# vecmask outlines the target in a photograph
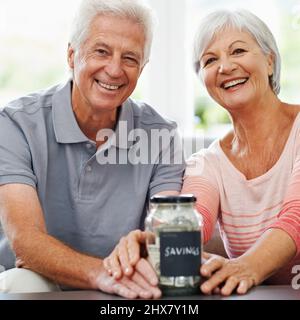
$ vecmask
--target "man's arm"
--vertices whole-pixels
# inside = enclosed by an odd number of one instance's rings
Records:
[[[150,197],[157,195],[179,195],[181,190],[183,174],[186,166],[180,137],[177,131],[174,129],[173,135],[168,144],[164,145],[157,160],[157,164],[154,168],[148,190]],[[140,246],[145,244],[147,233],[140,230],[134,230],[127,235],[121,238],[118,245],[117,245],[108,258],[104,259],[104,265],[107,271],[117,279],[121,279],[123,275],[130,276],[136,271],[136,266],[140,260]],[[147,276],[147,272],[142,269],[143,276]]]
[[[145,281],[132,280],[128,278],[117,281],[108,275],[105,270],[101,259],[85,255],[75,251],[48,234],[47,232],[42,210],[36,191],[31,186],[19,184],[8,184],[0,187],[0,217],[3,228],[16,255],[17,266],[28,269],[41,274],[55,282],[72,287],[86,289],[99,289],[105,292],[120,295],[127,298],[135,298],[139,296],[146,298],[155,297],[159,296],[159,290]],[[140,279],[140,275],[137,270],[133,276]]]
[[[173,195],[175,196],[180,194],[180,192],[176,191],[162,191],[164,192],[160,192],[156,195],[165,196],[173,196]]]
[[[121,238],[119,243],[111,253],[110,256],[104,259],[104,266],[107,271],[116,279],[120,279],[123,275],[130,276],[134,273],[134,268],[137,264],[141,257],[140,252],[140,246],[145,244],[147,236],[146,237],[146,232],[139,230],[134,230],[126,236]],[[175,196],[180,194],[180,192],[172,190],[157,193],[156,195],[163,196]],[[147,275],[147,273],[144,269],[140,271],[145,275]]]

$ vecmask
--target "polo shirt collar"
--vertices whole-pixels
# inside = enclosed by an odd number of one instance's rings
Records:
[[[132,146],[133,142],[134,141],[128,141],[129,134],[134,128],[134,117],[132,103],[131,99],[129,99],[125,101],[121,107],[120,115],[119,116],[118,123],[115,132],[115,140],[112,144],[117,147],[123,149],[128,149]]]
[[[58,143],[78,143],[90,141],[83,133],[79,127],[72,108],[71,99],[71,91],[72,81],[70,80],[64,85],[60,86],[56,92],[53,96],[52,100],[53,116],[53,123],[56,139]]]
[[[53,123],[56,139],[58,143],[81,143],[89,141],[89,140],[84,134],[79,127],[74,113],[72,107],[71,100],[72,80],[70,79],[67,83],[59,87],[52,99],[53,117]],[[131,99],[127,99],[121,107],[119,118],[115,133],[116,138],[111,145],[124,149],[129,149],[134,142],[128,141],[129,132],[134,129],[134,117],[132,103]],[[125,126],[126,131],[123,132]]]

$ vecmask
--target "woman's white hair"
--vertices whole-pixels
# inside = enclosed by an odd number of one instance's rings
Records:
[[[154,14],[153,10],[140,0],[82,0],[72,23],[69,44],[77,51],[87,38],[90,26],[95,17],[99,15],[110,15],[129,19],[141,25],[144,31],[145,38],[144,57],[144,64],[148,61],[150,55],[154,28],[156,21],[156,17]]]
[[[199,60],[204,51],[217,33],[227,28],[232,28],[247,32],[253,36],[262,50],[263,54],[272,54],[273,58],[273,75],[269,77],[271,87],[275,94],[279,94],[280,90],[280,82],[281,60],[277,45],[274,37],[267,25],[262,20],[252,13],[246,10],[237,10],[233,11],[225,10],[217,10],[206,16],[201,22],[197,30],[194,41],[194,67],[196,72],[199,73],[200,65]]]

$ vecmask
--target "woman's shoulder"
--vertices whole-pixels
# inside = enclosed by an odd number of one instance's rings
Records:
[[[289,125],[291,128],[290,135],[297,137],[299,136],[300,132],[300,105],[298,105],[286,104],[286,106],[285,110],[286,116],[289,120],[288,121]]]
[[[208,148],[202,149],[197,152],[193,154],[187,159],[186,164],[185,177],[188,176],[201,176],[202,178],[206,177],[205,178],[210,180],[210,177],[215,176],[218,166],[218,162],[214,149],[214,144],[217,142],[213,142]]]
[[[293,122],[299,119],[299,116],[298,118],[300,111],[300,105],[294,104],[289,104],[285,103],[284,105],[284,109],[286,114],[291,120]]]
[[[287,116],[288,116],[290,124],[291,127],[290,132],[288,139],[286,143],[287,144],[291,147],[292,147],[293,153],[293,158],[295,159],[300,153],[300,105],[298,105],[286,104],[286,108],[285,108]]]
[[[201,172],[205,171],[205,172],[217,170],[219,161],[219,151],[220,153],[219,139],[217,139],[212,142],[208,148],[204,148],[193,154],[187,159],[187,168],[188,168],[187,172],[191,173],[191,169],[194,172]]]

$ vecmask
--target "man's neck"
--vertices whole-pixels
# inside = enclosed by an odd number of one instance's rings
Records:
[[[72,97],[72,108],[76,118],[78,124],[82,132],[91,140],[96,142],[96,137],[100,130],[105,129],[110,129],[114,130],[117,124],[118,120],[120,107],[113,108],[109,110],[100,108],[97,110],[93,109],[87,102],[83,100],[76,87],[73,82],[71,97]]]
[[[91,140],[96,141],[96,137],[100,130],[105,129],[110,129],[114,130],[118,121],[119,107],[115,109],[107,111],[102,111],[95,113],[87,111],[87,112],[79,108],[73,107],[74,113],[79,126],[83,133]]]

